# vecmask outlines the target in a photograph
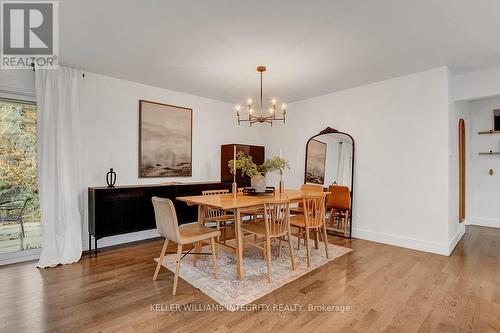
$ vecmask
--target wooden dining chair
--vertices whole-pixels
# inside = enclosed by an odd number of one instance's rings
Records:
[[[176,212],[173,204],[171,200],[166,198],[152,197],[153,206],[154,206],[156,226],[161,236],[166,237],[153,278],[153,280],[156,280],[166,252],[169,241],[177,243],[176,262],[176,269],[174,277],[173,290],[175,296],[177,287],[182,253],[182,246],[206,240],[210,240],[212,255],[214,262],[214,275],[217,279],[218,267],[215,245],[215,238],[220,236],[220,231],[203,226],[199,223],[195,223],[179,227]],[[185,254],[189,254],[190,250]]]
[[[330,213],[328,222],[328,226],[333,229],[346,234],[349,227],[350,222],[350,218],[351,200],[349,187],[345,186],[334,185],[330,185],[328,192],[331,192],[327,196],[326,202],[326,206]]]
[[[322,185],[314,184],[303,184],[301,187],[301,191],[314,192],[323,192],[323,188]],[[291,207],[289,212],[293,215],[303,214],[303,208],[302,203],[298,203],[298,207]]]
[[[329,258],[327,237],[325,217],[325,199],[326,195],[322,193],[308,193],[303,196],[302,205],[304,209],[304,213],[301,215],[297,215],[290,218],[290,223],[292,227],[296,227],[299,230],[297,234],[298,240],[298,246],[300,251],[300,241],[302,237],[305,241],[305,245],[307,254],[307,264],[309,268],[310,266],[311,259],[309,246],[310,232],[314,232],[315,236],[315,247],[318,248],[319,238],[321,236],[325,246],[326,257]]]
[[[247,241],[247,243],[264,251],[264,255],[267,261],[268,281],[272,283],[271,242],[273,240],[279,240],[279,250],[281,256],[281,246],[283,241],[287,241],[289,249],[292,270],[296,270],[294,252],[291,240],[291,233],[289,207],[290,201],[287,199],[272,199],[264,203],[264,219],[253,222],[243,224],[241,228],[244,233],[251,234],[264,237],[264,241],[259,243],[257,237],[252,241]]]
[[[218,243],[226,244],[227,236],[226,230],[229,229],[234,228],[234,225],[229,222],[234,222],[234,214],[221,209],[215,208],[206,208],[205,211],[205,222],[212,222],[216,224],[216,229],[221,231],[221,236],[217,240]],[[224,189],[219,190],[210,190],[202,191],[202,195],[213,195],[228,194],[230,190]]]

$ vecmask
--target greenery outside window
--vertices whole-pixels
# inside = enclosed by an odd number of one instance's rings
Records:
[[[41,234],[40,215],[38,191],[37,164],[36,146],[37,142],[36,104],[31,102],[5,99],[0,99],[0,254],[39,248],[41,244]]]

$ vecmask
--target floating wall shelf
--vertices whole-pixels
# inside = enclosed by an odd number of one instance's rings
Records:
[[[488,130],[490,131],[485,131],[479,132],[477,133],[482,135],[484,134],[489,135],[496,134],[500,134],[500,131]]]

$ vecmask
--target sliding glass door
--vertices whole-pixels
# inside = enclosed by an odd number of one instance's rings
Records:
[[[29,101],[6,99],[0,98],[0,261],[7,256],[11,258],[18,252],[22,257],[22,252],[37,252],[31,250],[41,248],[41,233],[37,170],[36,146],[37,142],[36,137],[37,124],[36,119],[36,104]]]

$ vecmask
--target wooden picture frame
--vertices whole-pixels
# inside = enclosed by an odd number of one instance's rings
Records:
[[[323,185],[325,179],[326,157],[327,144],[318,140],[313,139],[308,142],[306,150],[306,183],[320,184]]]
[[[139,100],[139,114],[138,171],[139,178],[176,177],[192,177],[192,109],[190,108],[144,100]]]
[[[493,118],[494,116],[493,125],[493,130],[496,131],[500,131],[500,109],[496,109],[494,110],[493,111]]]
[[[465,221],[466,217],[466,130],[465,123],[464,119],[460,119],[458,128],[459,152],[459,222],[461,223]]]

